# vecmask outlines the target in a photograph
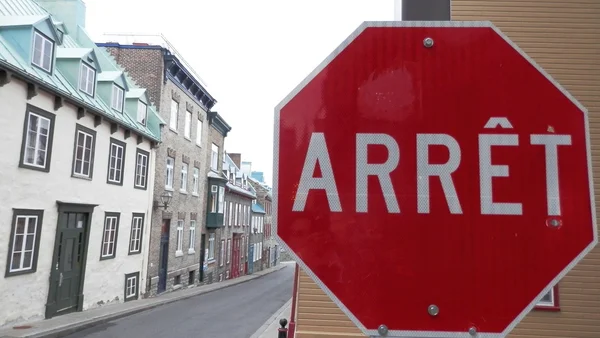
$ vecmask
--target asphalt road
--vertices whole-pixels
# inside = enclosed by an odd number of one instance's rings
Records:
[[[258,329],[280,308],[292,297],[294,265],[289,265],[280,270],[250,281],[209,293],[182,300],[87,329],[68,336],[67,338],[156,338],[171,337],[224,338],[248,338]]]

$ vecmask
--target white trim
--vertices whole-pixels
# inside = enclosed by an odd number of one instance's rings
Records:
[[[547,287],[542,290],[502,333],[493,333],[479,332],[477,336],[481,338],[496,337],[505,337],[536,305],[543,296],[548,292],[580,261],[596,246],[598,240],[593,181],[588,113],[584,106],[580,103],[548,74],[493,24],[489,21],[368,21],[363,23],[345,40],[318,66],[277,105],[274,112],[273,185],[272,195],[273,199],[272,226],[277,241],[294,259],[300,266],[340,308],[366,336],[379,336],[376,328],[366,328],[344,305],[311,270],[290,248],[277,234],[278,185],[280,116],[281,109],[293,98],[310,82],[358,36],[368,27],[421,27],[484,28],[491,28],[509,44],[524,58],[528,61],[544,76],[582,111],[585,116],[586,144],[587,154],[590,203],[590,211],[593,224],[593,240],[584,250],[563,269]],[[403,331],[397,330],[390,330],[387,337],[451,337],[456,338],[460,337],[471,338],[468,332]]]
[[[112,88],[111,104],[111,108],[121,113],[123,112],[124,96],[124,89],[119,86],[113,83]]]
[[[89,65],[82,61],[81,63],[79,77],[79,90],[86,94],[93,97],[95,92],[96,82],[96,71]],[[90,75],[92,79],[90,83]]]
[[[49,147],[49,142],[52,132],[52,121],[48,118],[44,116],[28,110],[27,115],[27,128],[25,138],[25,145],[23,148],[23,163],[29,166],[40,168],[45,168],[47,164],[48,159]],[[36,138],[33,149],[34,153],[33,162],[28,162],[27,152],[28,146],[30,143],[29,132],[30,130],[35,132]],[[47,122],[47,129],[48,133],[45,135],[46,139],[45,148],[43,149],[38,147],[41,130],[41,122],[43,121]],[[31,130],[31,116],[33,115],[38,118],[38,122],[36,130]],[[36,160],[40,151],[44,151],[44,162],[42,165],[38,165]]]
[[[42,33],[34,29],[34,34],[32,42],[32,46],[31,63],[36,66],[48,72],[52,72],[53,66],[53,59],[55,46],[55,42],[47,38],[41,34]],[[42,49],[40,52],[40,59],[35,61],[35,42],[36,38],[40,38],[42,41]],[[50,50],[49,57],[50,59],[49,68],[45,68],[43,65],[44,57],[46,55],[46,46],[45,42],[50,42]]]

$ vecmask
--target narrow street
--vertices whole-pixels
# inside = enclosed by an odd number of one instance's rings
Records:
[[[131,338],[180,337],[217,338],[248,338],[281,307],[291,298],[292,293],[294,269],[292,264],[283,269],[254,280],[159,307],[111,322],[107,323],[67,336],[69,338]]]

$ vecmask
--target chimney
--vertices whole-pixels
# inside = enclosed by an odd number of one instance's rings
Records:
[[[228,155],[232,160],[237,167],[241,170],[241,153],[228,153]]]
[[[81,0],[35,0],[37,3],[55,17],[59,21],[63,22],[70,35],[77,36],[77,25],[85,29],[86,9],[85,3]]]

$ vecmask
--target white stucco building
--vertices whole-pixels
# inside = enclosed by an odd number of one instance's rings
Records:
[[[129,80],[106,52],[96,47],[83,30],[86,6],[79,0],[52,1],[10,0],[18,6],[0,6],[0,123],[5,129],[0,138],[3,147],[0,168],[0,189],[3,193],[0,205],[0,268],[5,272],[0,283],[0,326],[33,319],[48,318],[75,311],[81,311],[108,303],[138,299],[144,289],[150,212],[154,202],[152,198],[155,148],[160,141],[160,127],[163,122],[149,102],[145,89],[139,88]]]

